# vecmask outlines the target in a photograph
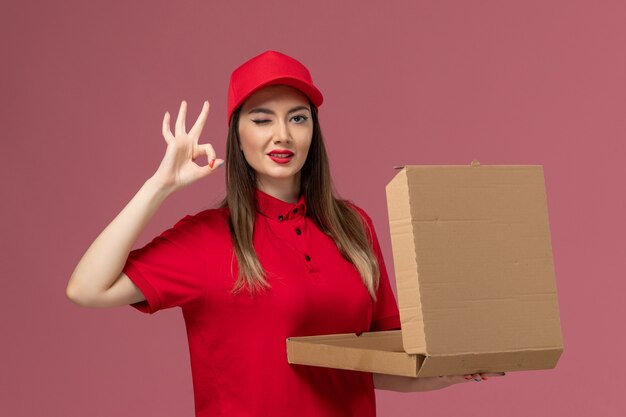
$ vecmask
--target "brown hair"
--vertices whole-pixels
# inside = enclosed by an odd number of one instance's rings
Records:
[[[317,114],[317,109],[309,100],[313,124],[312,140],[305,163],[301,170],[301,190],[304,194],[307,213],[321,230],[334,240],[342,256],[356,267],[371,296],[375,301],[380,272],[378,263],[372,249],[366,228],[367,224],[349,202],[336,197],[332,185],[329,163]],[[253,244],[253,235],[256,212],[256,175],[254,169],[249,165],[240,149],[238,128],[241,106],[232,113],[228,134],[225,165],[226,171],[226,196],[219,207],[228,207],[230,213],[229,220],[230,231],[239,267],[239,273],[233,289],[234,293],[246,287],[252,294],[270,286],[265,278],[265,272],[258,259]]]

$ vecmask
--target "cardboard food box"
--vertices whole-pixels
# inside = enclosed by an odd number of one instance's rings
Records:
[[[468,166],[404,166],[386,187],[388,211],[402,330],[365,333],[287,338],[288,362],[292,363],[415,377],[545,369],[554,368],[563,350],[543,170],[541,165],[481,165],[475,160]]]

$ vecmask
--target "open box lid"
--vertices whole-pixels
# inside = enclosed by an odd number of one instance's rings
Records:
[[[481,165],[475,161],[470,165],[404,166],[386,187],[389,218],[404,350],[408,353],[419,354],[431,357],[454,355],[459,356],[502,352],[562,349],[562,340],[554,273],[543,170],[541,165]]]

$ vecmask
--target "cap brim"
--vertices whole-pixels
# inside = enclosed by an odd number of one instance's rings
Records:
[[[281,77],[267,81],[259,85],[252,90],[244,97],[240,98],[238,102],[233,107],[233,112],[238,108],[253,94],[260,89],[273,85],[286,85],[298,89],[306,95],[317,108],[323,103],[323,96],[318,89],[305,81],[292,77]]]

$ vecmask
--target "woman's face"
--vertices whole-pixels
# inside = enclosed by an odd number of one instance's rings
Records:
[[[260,186],[269,186],[281,183],[294,186],[299,185],[300,171],[306,160],[313,133],[313,124],[310,105],[305,95],[297,89],[283,85],[276,85],[263,88],[252,94],[244,103],[240,112],[238,128],[241,149],[247,161],[256,172],[257,180]]]

